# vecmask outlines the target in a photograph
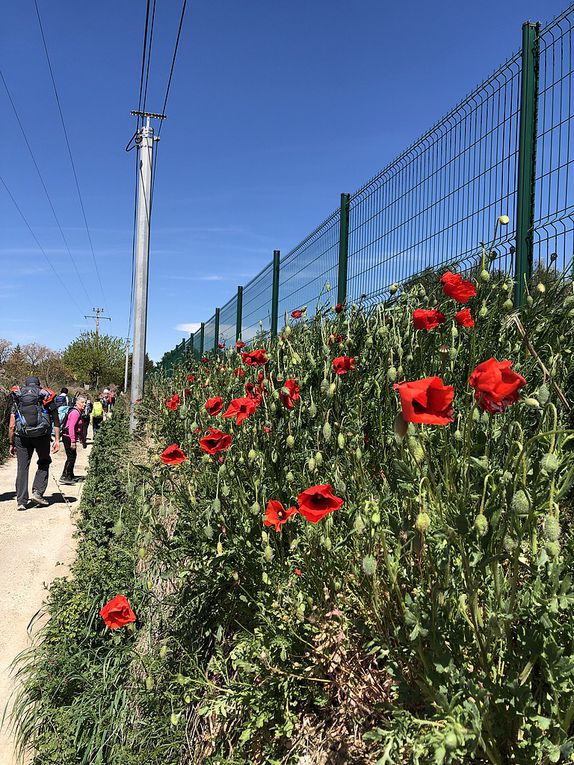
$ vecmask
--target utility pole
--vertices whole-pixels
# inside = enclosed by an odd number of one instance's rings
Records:
[[[134,431],[136,424],[134,408],[143,395],[146,345],[149,260],[150,227],[152,206],[152,179],[153,147],[154,141],[159,140],[150,124],[152,118],[163,120],[165,115],[145,112],[131,111],[132,115],[145,118],[145,122],[134,137],[137,148],[138,185],[137,202],[135,275],[134,280],[134,322],[130,406],[130,430]]]
[[[125,362],[124,385],[124,393],[127,393],[128,381],[128,372],[129,360],[130,338],[126,336],[126,347]]]
[[[85,315],[84,318],[89,319],[95,319],[96,339],[100,338],[99,337],[100,331],[100,320],[103,319],[110,320],[111,322],[111,317],[103,316],[104,308],[93,308],[94,314],[92,315]]]

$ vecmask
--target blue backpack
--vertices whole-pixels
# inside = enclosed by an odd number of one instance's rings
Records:
[[[16,434],[26,438],[39,438],[51,434],[51,417],[46,405],[46,398],[52,398],[52,393],[33,385],[23,387],[12,393],[15,408]]]

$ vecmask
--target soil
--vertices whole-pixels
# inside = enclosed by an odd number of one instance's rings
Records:
[[[16,472],[16,459],[9,457],[0,468],[0,571],[2,575],[0,594],[0,714],[10,707],[10,698],[15,686],[11,671],[11,665],[16,656],[30,646],[42,623],[44,617],[34,618],[41,609],[46,596],[46,588],[54,578],[66,575],[74,556],[74,513],[78,506],[83,482],[70,486],[61,486],[62,494],[56,480],[61,474],[66,455],[62,446],[60,452],[53,454],[48,487],[45,496],[51,504],[44,508],[30,505],[26,511],[17,512],[14,487]],[[7,723],[0,730],[0,765],[21,765],[23,761],[16,758],[13,739]],[[85,476],[90,447],[86,449],[79,448],[75,473],[79,476]],[[35,458],[30,468],[30,488],[35,474]]]

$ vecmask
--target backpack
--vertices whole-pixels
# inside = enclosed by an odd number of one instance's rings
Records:
[[[94,418],[98,418],[103,417],[103,407],[101,402],[97,400],[93,403],[92,415]]]
[[[50,435],[52,428],[51,417],[45,406],[45,399],[51,400],[54,395],[36,386],[25,386],[12,393],[15,407],[16,433],[21,436],[28,438],[38,438]]]

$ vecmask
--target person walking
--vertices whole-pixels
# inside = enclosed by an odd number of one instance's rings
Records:
[[[74,470],[77,454],[77,444],[81,442],[85,449],[86,444],[84,436],[84,425],[82,419],[82,414],[85,408],[87,399],[85,395],[79,395],[76,399],[74,407],[69,410],[63,427],[62,438],[67,457],[62,474],[60,478],[60,483],[66,485],[74,485],[78,479],[74,474]]]
[[[87,441],[88,429],[90,421],[92,409],[92,404],[91,399],[87,395],[85,408],[81,414],[81,418],[83,426],[83,438],[82,440],[85,446]]]
[[[60,444],[60,426],[54,392],[41,387],[39,377],[29,376],[22,387],[12,390],[12,409],[9,422],[9,436],[10,454],[17,457],[16,498],[18,511],[26,511],[29,500],[29,469],[34,452],[38,454],[37,469],[32,488],[32,501],[39,506],[46,506],[50,503],[44,496],[48,484],[49,468],[51,462],[50,449],[52,426],[54,430],[54,441],[51,452],[58,452]]]
[[[93,402],[92,413],[92,418],[93,438],[95,439],[97,433],[102,423],[104,415],[103,407],[101,402],[99,398],[95,398],[97,399]]]

